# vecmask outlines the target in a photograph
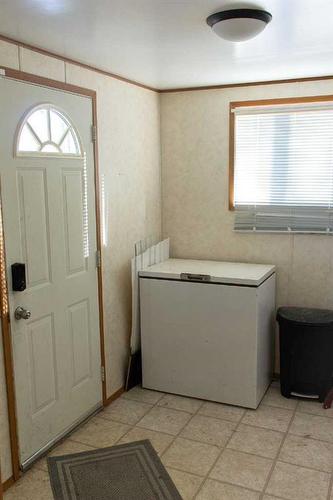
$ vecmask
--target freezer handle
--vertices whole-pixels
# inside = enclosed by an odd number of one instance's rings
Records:
[[[182,273],[180,274],[181,280],[190,281],[208,282],[211,280],[211,276],[210,275],[202,274],[184,273]]]

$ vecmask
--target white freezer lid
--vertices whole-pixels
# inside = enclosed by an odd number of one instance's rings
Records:
[[[202,260],[176,259],[168,259],[166,261],[153,265],[146,269],[139,272],[139,276],[144,277],[156,278],[173,279],[177,280],[182,279],[181,274],[184,273],[204,275],[210,276],[209,282],[232,284],[255,286],[259,286],[264,281],[275,272],[275,266],[271,265],[225,262]]]

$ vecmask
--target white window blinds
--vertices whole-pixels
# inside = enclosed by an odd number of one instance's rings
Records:
[[[288,104],[282,105],[235,108],[234,179],[235,230],[315,232],[333,232],[333,103],[310,103],[308,104]]]

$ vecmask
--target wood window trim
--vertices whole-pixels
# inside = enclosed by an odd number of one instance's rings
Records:
[[[5,304],[8,304],[8,291],[7,280],[5,274],[6,267],[5,244],[5,237],[3,229],[1,210],[1,202],[0,205],[0,241],[2,241],[2,245],[0,244],[0,300],[1,320],[4,354],[4,363],[7,395],[8,415],[13,476],[6,481],[3,486],[6,489],[21,476],[19,456],[19,447],[17,427],[17,418],[12,344],[9,313],[3,314],[6,308]],[[92,114],[93,126],[97,129],[97,96],[96,91],[89,89],[46,78],[16,70],[4,66],[0,66],[4,73],[5,77],[17,80],[84,96],[91,98],[92,106]],[[101,253],[102,243],[101,231],[99,175],[98,142],[97,133],[93,145],[95,197],[97,250]],[[100,338],[101,364],[105,369],[105,338],[103,308],[103,290],[102,261],[100,265],[97,269],[98,277],[98,291]],[[122,389],[107,398],[106,377],[105,375],[102,381],[102,387],[103,405],[106,406],[115,398],[121,394]],[[3,272],[1,273],[1,266],[3,266]]]
[[[333,101],[333,94],[328,94],[326,95],[308,96],[300,97],[280,98],[259,100],[237,101],[230,102],[229,107],[229,172],[228,195],[228,203],[229,211],[235,211],[234,198],[234,180],[235,146],[235,116],[234,109],[242,107],[270,106],[273,105],[300,104],[315,103]]]

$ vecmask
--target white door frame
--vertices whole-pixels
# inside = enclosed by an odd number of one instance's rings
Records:
[[[21,474],[20,468],[19,447],[17,425],[16,398],[15,394],[14,371],[10,322],[7,279],[6,274],[5,237],[3,227],[1,197],[0,192],[0,302],[1,322],[4,352],[4,364],[6,378],[8,411],[13,475],[13,481],[18,480]],[[96,227],[96,232],[97,250],[101,258],[101,241],[100,200],[98,158],[97,127],[97,111],[96,92],[93,90],[61,82],[0,66],[2,76],[12,79],[62,91],[72,93],[90,98],[92,103],[93,131],[94,171],[95,197]],[[103,404],[105,406],[111,402],[117,394],[108,400],[106,390],[105,363],[105,345],[103,311],[103,293],[102,270],[102,262],[100,257],[99,265],[97,270],[98,278],[98,292],[99,314],[100,338],[101,364],[103,372],[103,377],[101,377]]]

